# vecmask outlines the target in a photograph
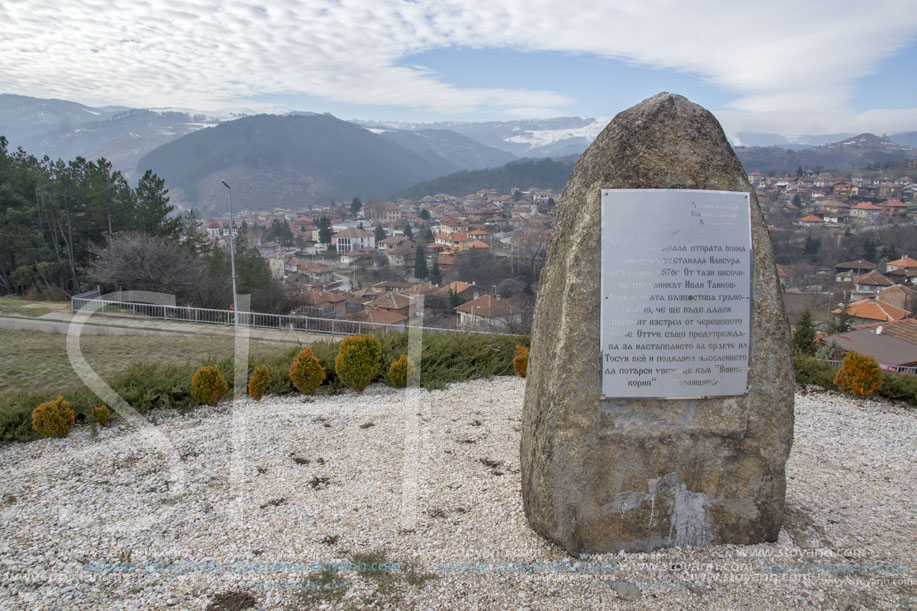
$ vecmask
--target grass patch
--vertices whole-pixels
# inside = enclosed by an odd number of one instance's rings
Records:
[[[329,568],[317,573],[311,573],[302,584],[302,588],[296,596],[297,608],[313,609],[326,605],[333,605],[341,600],[348,586],[347,582],[341,579],[333,569]]]
[[[0,297],[0,316],[39,317],[52,312],[65,312],[70,310],[70,305],[69,301],[62,302],[52,301],[35,301],[6,296],[7,297]]]
[[[240,611],[252,608],[257,605],[257,601],[255,597],[248,592],[237,590],[214,595],[209,605],[207,606],[206,611]]]
[[[183,365],[192,360],[217,360],[231,358],[234,352],[234,338],[230,336],[208,336],[202,335],[182,337],[126,335],[115,336],[85,335],[80,338],[81,351],[87,363],[104,379],[127,370],[129,364],[142,363],[153,363],[169,365]],[[67,335],[26,330],[4,330],[0,331],[0,371],[4,372],[0,380],[0,393],[41,388],[62,390],[81,383],[69,360],[66,347]],[[253,341],[249,349],[255,358],[267,354],[277,354],[277,344]]]
[[[297,601],[308,609],[332,605],[339,602],[348,588],[359,585],[361,590],[370,589],[368,593],[344,608],[352,609],[375,608],[402,608],[404,604],[404,595],[409,589],[421,587],[429,581],[438,578],[438,575],[421,571],[414,563],[388,559],[385,551],[350,553],[348,560],[351,573],[347,576],[330,568],[310,575],[303,588],[297,595]]]

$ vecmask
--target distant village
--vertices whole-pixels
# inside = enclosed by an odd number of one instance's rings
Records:
[[[777,274],[785,290],[784,298],[792,321],[804,308],[812,311],[820,329],[827,334],[823,341],[837,344],[842,351],[853,349],[876,358],[885,367],[910,368],[917,364],[917,265],[916,252],[902,252],[891,243],[881,244],[871,237],[894,231],[914,234],[917,182],[912,176],[888,177],[879,172],[846,174],[826,172],[808,172],[800,170],[796,176],[767,176],[756,171],[748,175],[756,191],[778,256]],[[860,236],[862,246],[855,257],[844,258],[838,245]],[[829,254],[816,257],[820,248],[825,248]],[[912,163],[916,177],[917,165]]]
[[[236,231],[268,261],[272,275],[295,295],[296,314],[404,326],[412,316],[425,318],[424,325],[475,330],[528,331],[534,302],[534,294],[555,219],[559,193],[531,188],[513,188],[504,194],[489,188],[461,197],[441,194],[416,200],[340,202],[303,210],[278,209],[240,212],[235,218]],[[800,170],[793,176],[768,176],[758,172],[749,173],[781,262],[780,253],[794,243],[800,252],[807,241],[822,240],[915,223],[917,182],[910,176],[890,178],[878,173],[851,174]],[[846,299],[852,322],[864,324],[908,319],[917,308],[917,261],[904,252],[881,261],[878,252],[874,259],[839,259],[819,268],[784,256],[777,273],[792,305],[794,293],[828,294],[820,319],[824,324],[837,314],[839,302]],[[210,240],[225,246],[229,236],[229,214],[205,220],[202,227]],[[417,296],[424,295],[422,311],[417,308]]]
[[[402,199],[391,203],[377,199],[316,206],[306,211],[283,209],[244,211],[234,216],[234,229],[268,261],[273,276],[295,294],[296,314],[314,317],[343,319],[404,327],[412,316],[424,318],[424,326],[510,332],[527,332],[534,304],[534,283],[543,261],[557,211],[554,191],[516,188],[505,194],[489,188],[463,197],[436,194],[417,201]],[[211,241],[223,246],[229,244],[229,214],[204,220],[201,227]],[[418,308],[418,297],[423,296],[423,309]]]
[[[775,177],[756,172],[749,173],[749,178],[769,222],[778,218],[789,218],[796,229],[823,228],[844,231],[850,226],[861,229],[909,221],[909,204],[914,202],[917,182],[908,175],[895,179],[861,173],[849,176],[827,172],[805,172],[800,168],[796,176]],[[782,231],[788,227],[772,224],[771,231]],[[917,176],[917,164],[914,164],[915,176]]]

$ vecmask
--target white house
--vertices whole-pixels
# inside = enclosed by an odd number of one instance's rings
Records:
[[[339,253],[346,253],[364,248],[375,248],[375,238],[374,234],[357,228],[349,228],[338,233],[332,237],[332,247]]]

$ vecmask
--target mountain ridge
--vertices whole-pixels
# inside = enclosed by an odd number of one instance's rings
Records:
[[[577,117],[477,122],[445,121],[431,122],[345,121],[332,117],[340,130],[346,123],[372,137],[367,141],[370,155],[340,149],[332,140],[324,142],[298,167],[289,166],[262,144],[245,158],[239,155],[211,167],[215,161],[205,150],[184,157],[186,167],[177,167],[166,158],[154,156],[178,205],[214,209],[225,195],[215,173],[235,181],[240,199],[248,204],[281,205],[326,199],[382,196],[394,192],[403,193],[420,182],[490,167],[495,172],[452,177],[442,185],[479,184],[482,175],[502,183],[504,174],[495,170],[516,159],[550,159],[581,154],[607,123],[607,118]],[[240,120],[237,113],[211,113],[174,109],[137,109],[113,106],[93,107],[66,100],[32,98],[14,94],[0,94],[0,135],[7,136],[11,150],[20,147],[37,157],[107,159],[130,179],[147,169],[140,163],[163,145]],[[793,173],[800,166],[810,169],[861,169],[878,164],[898,164],[917,158],[917,132],[904,132],[886,137],[867,133],[784,137],[777,134],[741,132],[737,141],[764,146],[734,146],[747,172]],[[253,116],[287,118],[329,116],[305,111]],[[313,161],[332,148],[336,166],[317,167]],[[531,176],[517,167],[506,172],[521,178]],[[275,135],[286,147],[293,146],[282,132]],[[540,188],[552,188],[553,173]],[[546,171],[555,172],[556,167],[545,165]],[[195,167],[195,178],[187,175]]]
[[[735,151],[747,172],[757,172],[784,174],[793,172],[799,167],[810,169],[821,168],[828,170],[851,170],[864,169],[872,164],[895,164],[917,159],[917,149],[913,149],[895,142],[888,138],[869,133],[861,133],[839,141],[796,151],[779,147],[735,147]]]
[[[501,167],[458,172],[412,185],[393,194],[391,198],[419,199],[429,195],[443,194],[462,196],[487,188],[493,188],[505,193],[514,188],[525,188],[552,189],[559,196],[565,185],[579,156],[573,155],[559,158],[525,158],[513,161]]]
[[[139,160],[138,173],[150,168],[165,180],[177,203],[206,212],[224,205],[226,192],[220,181],[227,180],[233,187],[234,206],[254,210],[266,207],[302,208],[331,200],[348,201],[353,197],[369,198],[394,191],[420,181],[448,173],[454,168],[447,160],[437,156],[422,156],[392,141],[352,123],[325,114],[287,116],[259,115],[222,123],[210,129],[196,131],[158,147]]]

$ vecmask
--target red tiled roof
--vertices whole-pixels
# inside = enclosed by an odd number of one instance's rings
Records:
[[[881,325],[882,327],[882,334],[897,338],[906,342],[917,345],[917,319],[911,318],[894,322],[884,323],[872,323],[854,326],[854,329],[869,328],[876,328]]]
[[[402,295],[392,292],[380,296],[369,304],[370,307],[391,310],[400,310],[409,307],[411,303],[411,299]]]
[[[904,255],[903,257],[897,260],[888,262],[887,265],[893,266],[910,268],[911,267],[917,267],[917,259],[910,258],[908,255]]]
[[[408,319],[404,316],[388,310],[376,309],[365,309],[346,317],[350,320],[383,324],[398,324]]]
[[[851,316],[858,318],[880,321],[897,321],[910,316],[909,312],[897,307],[872,298],[850,303],[847,308],[847,313]],[[842,307],[833,311],[834,314],[842,314]]]
[[[458,311],[486,318],[491,318],[505,315],[518,313],[518,310],[505,300],[496,299],[487,294],[474,300],[469,301],[455,308]]]
[[[853,261],[845,262],[837,264],[834,266],[837,270],[841,268],[855,270],[871,270],[875,268],[875,264],[865,260],[860,259]]]
[[[858,284],[864,284],[880,286],[891,286],[895,284],[893,282],[878,272],[873,271],[854,278],[854,282]]]

